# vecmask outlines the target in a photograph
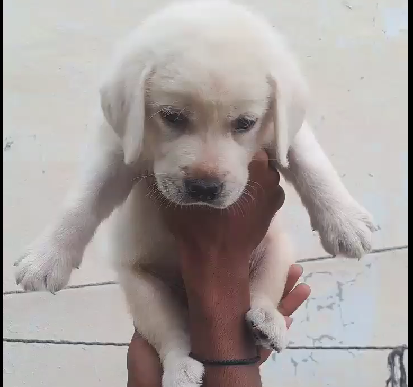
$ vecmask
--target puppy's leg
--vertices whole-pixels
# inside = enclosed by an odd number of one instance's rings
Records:
[[[295,138],[288,155],[290,164],[287,170],[282,170],[283,175],[294,185],[309,213],[313,229],[319,232],[321,242],[326,251],[334,255],[341,254],[350,257],[358,258],[371,250],[372,232],[377,229],[370,214],[352,197],[344,186],[335,170],[315,138],[309,126],[306,121]]]
[[[269,349],[273,349],[279,352],[284,349],[287,343],[287,329],[284,317],[277,309],[283,294],[287,276],[290,267],[293,262],[293,257],[291,245],[288,236],[278,231],[273,221],[271,228],[263,242],[256,251],[254,260],[255,262],[251,275],[251,308],[247,314],[246,318],[251,327],[255,337],[257,344]]]
[[[81,263],[85,248],[92,238],[99,224],[110,215],[114,208],[122,203],[130,193],[133,183],[133,173],[124,165],[122,152],[112,147],[97,150],[90,155],[91,160],[84,170],[82,177],[69,196],[60,215],[28,249],[24,255],[15,263],[17,267],[16,276],[16,283],[22,285],[25,290],[37,290],[46,289],[52,292],[62,289],[68,282],[73,268],[78,267]]]
[[[157,351],[163,366],[163,387],[194,387],[201,386],[204,369],[202,364],[189,357],[190,347],[187,324],[187,311],[172,294],[162,281],[148,274],[127,268],[121,268],[120,273],[120,282],[127,299],[135,325],[138,331]]]

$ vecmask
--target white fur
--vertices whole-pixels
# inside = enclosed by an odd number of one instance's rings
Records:
[[[258,149],[266,148],[273,157],[284,176],[293,183],[309,213],[313,227],[319,231],[322,244],[328,252],[357,258],[370,250],[374,225],[370,216],[347,192],[304,119],[307,101],[307,87],[293,57],[277,32],[266,22],[243,7],[224,1],[177,3],[148,18],[118,51],[102,86],[101,99],[104,118],[98,128],[96,140],[88,153],[87,167],[57,219],[17,263],[17,281],[27,290],[45,289],[55,292],[67,284],[72,269],[80,265],[84,250],[101,222],[119,207],[111,218],[111,254],[115,257],[120,279],[137,329],[156,349],[164,366],[163,386],[168,387],[201,386],[203,366],[189,357],[189,339],[187,331],[187,318],[176,246],[161,219],[157,202],[150,197],[152,192],[145,179],[135,184],[145,174],[155,175],[158,187],[166,199],[183,204],[189,203],[183,188],[183,179],[188,176],[214,176],[224,183],[223,193],[213,206],[225,208],[235,202],[246,187],[249,163]],[[293,261],[287,237],[274,220],[266,237],[251,259],[251,309],[246,317],[252,326],[260,344],[280,350],[286,345],[285,321],[276,309],[282,295],[288,269]],[[181,131],[167,125],[159,114],[165,106],[181,109],[190,119],[188,127]],[[257,118],[257,123],[247,134],[234,134],[231,122],[241,114]]]

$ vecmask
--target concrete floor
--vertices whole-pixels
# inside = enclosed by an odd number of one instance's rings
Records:
[[[291,332],[290,349],[265,364],[263,376],[268,386],[292,386],[371,387],[384,386],[388,376],[387,357],[392,347],[407,343],[408,187],[407,103],[408,99],[407,0],[300,0],[290,1],[258,0],[256,4],[288,37],[300,58],[312,87],[314,104],[310,115],[318,137],[351,192],[374,214],[382,229],[375,237],[375,252],[360,262],[327,258],[310,228],[307,216],[294,193],[288,190],[284,214],[304,267],[303,279],[312,286],[313,292],[309,301],[297,312]],[[168,1],[134,1],[90,0],[79,6],[68,0],[4,0],[3,123],[3,230],[3,303],[3,380],[6,387],[75,386],[126,386],[126,345],[132,333],[132,326],[121,295],[109,263],[101,260],[95,242],[89,247],[82,269],[74,273],[70,288],[54,296],[43,293],[23,294],[14,283],[12,264],[23,248],[41,229],[56,211],[76,172],[77,156],[98,99],[98,76],[115,42],[137,24],[141,18]]]

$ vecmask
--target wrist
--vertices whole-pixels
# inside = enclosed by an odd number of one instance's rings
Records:
[[[208,293],[212,295],[216,293],[220,294],[225,291],[231,291],[231,289],[235,289],[243,283],[249,283],[249,254],[217,251],[199,251],[186,247],[181,250],[181,264],[183,277],[186,289],[195,294],[199,294],[201,302]]]
[[[239,359],[255,357],[257,353],[251,334],[246,324],[245,316],[250,307],[249,272],[249,255],[245,254],[211,249],[207,251],[193,248],[189,245],[185,245],[180,249],[182,269],[188,303],[191,341],[192,352],[199,357],[207,359]]]
[[[246,323],[245,316],[250,307],[249,281],[247,280],[240,283],[235,287],[221,286],[208,292],[203,289],[201,295],[190,293],[188,295],[188,300],[191,343],[192,352],[201,358],[217,360],[250,358],[257,355],[255,345],[252,339],[251,333]]]
[[[243,359],[252,358],[258,355],[253,338],[245,320],[245,314],[249,308],[245,308],[235,316],[227,312],[227,314],[219,313],[197,314],[191,313],[190,318],[191,351],[200,358],[208,360],[222,360]]]

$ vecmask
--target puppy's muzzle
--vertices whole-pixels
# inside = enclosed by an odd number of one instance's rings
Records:
[[[224,184],[220,180],[213,178],[199,179],[195,179],[189,178],[184,181],[185,192],[188,197],[197,202],[211,202],[217,199],[220,195],[222,193]]]

